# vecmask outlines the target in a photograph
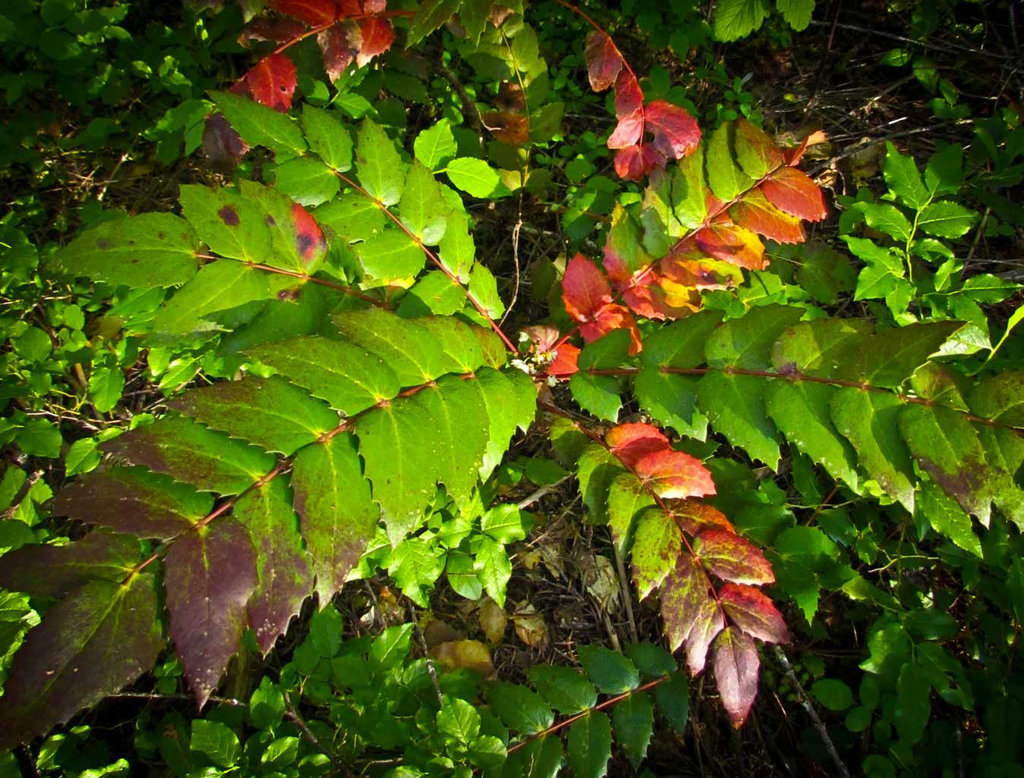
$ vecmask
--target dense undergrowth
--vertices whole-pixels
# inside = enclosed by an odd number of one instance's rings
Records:
[[[0,227],[4,346],[0,555],[0,775],[578,775],[1019,775],[1017,642],[1023,610],[1024,343],[1019,334],[1024,239],[1022,85],[1014,3],[892,2],[862,7],[796,0],[578,6],[560,1],[506,6],[480,0],[283,0],[185,4],[43,0],[0,11],[4,100],[0,169],[8,196]]]

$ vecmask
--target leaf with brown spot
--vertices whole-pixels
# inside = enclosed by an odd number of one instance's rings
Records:
[[[708,649],[715,637],[726,625],[724,614],[712,595],[709,582],[703,570],[695,564],[688,554],[681,554],[677,558],[675,567],[665,579],[660,588],[661,611],[670,648],[674,651],[681,645],[685,645],[688,667],[693,675],[699,674],[704,668]]]

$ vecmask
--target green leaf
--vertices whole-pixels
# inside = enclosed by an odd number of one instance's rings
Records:
[[[627,358],[630,341],[630,334],[628,330],[618,329],[585,346],[578,359],[579,371],[571,377],[569,385],[574,397],[581,407],[598,417],[613,422],[617,420],[619,411],[622,405],[618,378],[614,376],[591,375],[587,372],[591,369],[603,369],[619,367]]]
[[[352,164],[352,140],[347,128],[329,111],[303,103],[302,122],[306,138],[311,148],[332,170],[340,172],[348,171]]]
[[[960,237],[969,231],[978,218],[977,213],[951,201],[935,201],[926,206],[921,213],[918,222],[919,227],[927,233],[941,237],[952,238]]]
[[[869,476],[877,481],[887,494],[898,500],[910,511],[914,510],[913,468],[908,451],[899,435],[898,419],[903,403],[893,394],[867,391],[851,387],[843,387],[834,393],[830,402],[831,418],[837,429],[853,446],[860,464]]]
[[[191,724],[191,737],[189,743],[190,751],[201,754],[211,761],[214,765],[224,768],[234,767],[240,752],[240,742],[237,736],[226,724],[216,721],[201,719],[194,719]]]
[[[420,246],[404,232],[397,229],[387,229],[380,234],[354,247],[365,274],[378,285],[386,284],[403,279],[414,278],[423,268],[427,257]]]
[[[443,118],[431,127],[419,133],[414,142],[414,151],[416,159],[430,170],[436,170],[443,166],[457,154],[458,148],[448,120]]]
[[[382,359],[398,378],[401,387],[416,386],[437,379],[446,372],[459,370],[460,365],[448,357],[431,332],[418,325],[414,320],[404,320],[377,307],[360,311],[352,311],[336,314],[333,318],[339,332],[348,340]]]
[[[196,255],[199,250],[199,241],[192,227],[182,218],[166,213],[149,213],[105,222],[82,233],[55,255],[55,264],[66,273],[134,288],[179,286],[189,280],[198,270]]]
[[[776,429],[768,417],[765,405],[766,380],[757,377],[716,372],[707,373],[697,384],[697,395],[701,406],[708,415],[714,429],[724,435],[732,445],[744,448],[752,458],[762,461],[773,470],[777,469],[780,454]]]
[[[407,40],[407,48],[412,47],[447,22],[459,9],[461,5],[461,0],[426,0],[418,6],[411,22]]]
[[[103,444],[103,449],[135,465],[142,465],[160,473],[166,473],[201,490],[227,495],[241,493],[274,468],[277,459],[268,454],[180,416],[171,415]]]
[[[471,272],[474,268],[475,252],[475,245],[474,240],[469,230],[469,219],[467,215],[458,211],[453,211],[447,217],[448,223],[443,237],[440,242],[438,254],[442,264],[447,270],[463,284],[469,283],[471,276]],[[494,295],[498,296],[495,287]]]
[[[612,481],[608,497],[609,526],[612,533],[612,539],[620,555],[625,555],[632,544],[637,515],[646,508],[654,505],[654,497],[633,473],[622,473]]]
[[[639,684],[639,673],[635,665],[626,656],[610,649],[598,646],[582,646],[579,650],[580,661],[590,678],[602,693],[611,694],[620,694],[636,688]]]
[[[901,203],[916,210],[924,208],[930,199],[930,195],[923,182],[913,158],[907,155],[900,154],[892,143],[887,141],[883,170],[886,183]]]
[[[646,642],[627,644],[626,654],[637,667],[644,676],[655,678],[673,674],[677,669],[677,665],[671,654],[659,646]]]
[[[925,672],[915,663],[906,663],[900,672],[897,687],[897,697],[895,711],[895,725],[901,741],[905,741],[907,745],[912,745],[921,739],[930,717],[931,707],[930,697],[931,685]]]
[[[564,715],[574,715],[597,705],[597,693],[593,685],[578,672],[566,667],[547,665],[536,665],[528,669],[527,676],[536,689],[552,707]]]
[[[398,212],[405,226],[426,245],[437,245],[441,240],[446,230],[448,209],[443,204],[439,185],[432,174],[418,159],[409,168],[399,206]]]
[[[169,339],[219,330],[220,326],[206,319],[211,314],[255,301],[267,299],[271,296],[266,274],[246,264],[229,260],[220,260],[206,265],[173,297],[159,310],[153,322],[153,329],[156,334]]]
[[[316,206],[331,200],[340,192],[341,183],[330,167],[320,160],[307,156],[284,161],[273,168],[276,188],[301,205],[306,206]]]
[[[706,148],[707,178],[711,191],[719,200],[728,203],[750,188],[755,181],[734,161],[732,146],[732,138],[735,132],[735,125],[727,122],[719,126],[712,134]],[[737,0],[727,0],[716,7],[716,37],[718,27],[717,23],[719,16],[725,12],[722,5],[737,4]],[[739,0],[744,2],[762,5],[762,0]],[[742,33],[729,40],[741,37],[748,33]]]
[[[372,641],[369,652],[369,658],[378,670],[386,670],[398,666],[408,657],[410,650],[414,625],[406,623],[386,628]]]
[[[537,693],[519,685],[498,681],[485,684],[485,695],[490,708],[498,715],[507,726],[519,733],[526,735],[538,733],[551,726],[554,716],[550,708]]]
[[[929,191],[937,195],[944,195],[957,194],[963,182],[963,148],[955,144],[951,144],[932,155],[927,164],[924,175],[925,181]]]
[[[737,40],[760,28],[768,12],[768,6],[766,0],[720,0],[716,5],[712,22],[714,35],[717,40],[727,42]]]
[[[514,504],[505,504],[493,507],[483,514],[480,520],[481,531],[500,544],[507,544],[517,540],[525,540],[526,532],[522,511]]]
[[[458,743],[467,745],[476,738],[480,731],[481,719],[480,715],[474,707],[467,701],[445,694],[442,699],[442,704],[436,718],[438,731]]]
[[[567,751],[569,762],[574,774],[578,778],[600,778],[606,774],[607,766],[611,756],[611,724],[607,715],[599,711],[589,713],[571,725],[567,740]]]
[[[111,368],[103,367],[94,370],[89,380],[89,393],[96,410],[102,413],[110,411],[119,401],[124,388],[124,374],[120,368]]]
[[[250,376],[241,381],[221,382],[205,388],[189,392],[171,402],[170,406],[214,429],[220,430],[270,451],[279,452],[288,456],[338,426],[338,416],[320,401],[310,397],[306,392],[277,376],[266,379]]]
[[[674,568],[676,559],[682,551],[682,537],[678,526],[672,516],[660,509],[643,511],[638,521],[632,549],[632,569],[638,597],[643,600],[655,589],[659,587]]]
[[[529,776],[529,778],[556,778],[560,773],[563,761],[562,744],[561,737],[556,733],[525,741],[525,746],[509,754],[501,775],[510,777]]]
[[[973,522],[970,516],[964,512],[954,499],[945,495],[940,489],[930,484],[925,484],[921,490],[917,503],[918,515],[924,519],[938,534],[951,540],[955,545],[980,559],[984,556],[981,542],[973,530]]]
[[[150,569],[131,577],[124,584],[98,580],[89,582],[66,597],[47,611],[45,621],[29,632],[20,651],[16,654],[4,687],[3,705],[0,709],[0,748],[13,748],[18,742],[28,742],[33,736],[67,720],[80,710],[98,703],[102,698],[117,691],[151,669],[165,644],[159,628],[158,603],[155,575]]]
[[[894,206],[886,203],[863,204],[862,209],[869,227],[883,232],[893,238],[902,241],[906,241],[910,239],[913,229],[905,215]]]
[[[815,0],[776,0],[776,6],[779,11],[787,23],[796,31],[802,31],[809,26],[815,5]]]
[[[451,160],[444,169],[454,186],[474,197],[485,198],[492,196],[500,181],[498,173],[483,160],[470,157],[464,157]]]
[[[356,165],[360,183],[370,195],[385,206],[395,205],[401,199],[405,172],[405,166],[392,141],[381,127],[368,118],[363,121],[358,133]]]
[[[654,696],[659,709],[671,725],[680,735],[684,734],[688,719],[689,712],[688,679],[684,672],[679,672],[668,681],[657,686],[654,690]]]
[[[930,355],[936,352],[949,337],[963,325],[960,321],[931,321],[888,329],[875,335],[857,350],[854,358],[839,364],[832,376],[866,383],[874,386],[898,389],[914,371],[925,363]]]
[[[182,185],[179,197],[182,207],[183,214],[209,248],[221,256],[256,263],[269,263],[272,252],[272,239],[265,213],[250,199],[231,189],[220,188],[216,189],[198,185]]]
[[[284,696],[280,688],[271,681],[269,677],[264,676],[261,680],[259,687],[255,690],[250,698],[249,707],[249,718],[252,725],[259,728],[269,728],[277,726],[282,720],[285,712]]]
[[[470,272],[468,289],[469,295],[481,305],[487,317],[493,320],[498,319],[506,309],[498,293],[496,280],[492,272],[484,265],[476,262]]]
[[[704,144],[699,144],[693,153],[678,161],[673,176],[671,201],[674,214],[679,223],[679,235],[674,237],[681,237],[685,232],[703,225],[707,216],[707,204],[706,200],[707,188],[704,176]],[[673,232],[669,223],[670,235]]]
[[[836,712],[845,710],[853,704],[853,694],[849,687],[841,681],[825,678],[815,682],[811,688],[811,694],[823,705],[828,709]]]
[[[507,553],[502,545],[487,537],[477,539],[475,545],[476,550],[474,568],[487,593],[499,606],[504,607],[507,585],[512,573],[512,567]]]
[[[613,714],[613,726],[619,743],[633,767],[637,769],[644,758],[653,732],[654,718],[653,704],[649,695],[640,691],[631,695],[614,707]]]
[[[448,554],[446,564],[446,573],[449,584],[455,592],[468,599],[476,601],[483,597],[483,585],[477,574],[474,559],[469,554],[453,551]]]
[[[220,111],[245,142],[252,146],[264,146],[275,152],[279,160],[300,155],[306,151],[307,146],[301,130],[295,122],[287,115],[242,96],[229,92],[213,92],[211,96]]]

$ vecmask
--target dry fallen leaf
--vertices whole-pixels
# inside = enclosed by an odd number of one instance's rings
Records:
[[[535,607],[527,604],[517,609],[512,618],[515,630],[518,637],[523,643],[532,648],[539,648],[545,645],[548,639],[547,628],[542,615],[538,613]]]
[[[474,640],[460,640],[446,642],[439,645],[431,651],[432,657],[440,663],[446,669],[467,668],[480,672],[485,680],[493,677],[495,673],[488,647],[484,643]]]
[[[507,627],[508,615],[506,611],[492,600],[487,598],[480,609],[478,616],[479,622],[488,642],[495,645],[501,642]]]

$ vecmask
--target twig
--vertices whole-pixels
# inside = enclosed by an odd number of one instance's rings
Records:
[[[620,588],[627,616],[630,635],[631,640],[635,643],[639,642],[638,632],[631,601],[631,592],[625,570],[623,560],[618,548],[617,544],[613,543],[613,550]]]
[[[423,651],[428,673],[433,684],[439,705],[443,707],[443,695],[439,683],[434,665],[429,652],[429,648],[426,642],[425,637],[413,612],[410,605],[409,612],[409,616],[419,643]]]
[[[326,756],[335,768],[347,775],[354,775],[333,751],[322,744],[308,726],[302,717],[293,706],[287,691],[282,690],[286,712],[286,716],[300,731],[307,742],[318,751]]]
[[[808,714],[813,724],[831,757],[839,773],[842,778],[850,778],[850,772],[839,755],[828,733],[827,729],[817,713],[796,676],[784,651],[778,646],[774,646],[775,657],[783,667],[788,679],[795,689],[801,704]]]
[[[573,476],[567,475],[556,482],[542,486],[526,497],[519,501],[516,505],[521,510],[525,509],[559,487]]]

